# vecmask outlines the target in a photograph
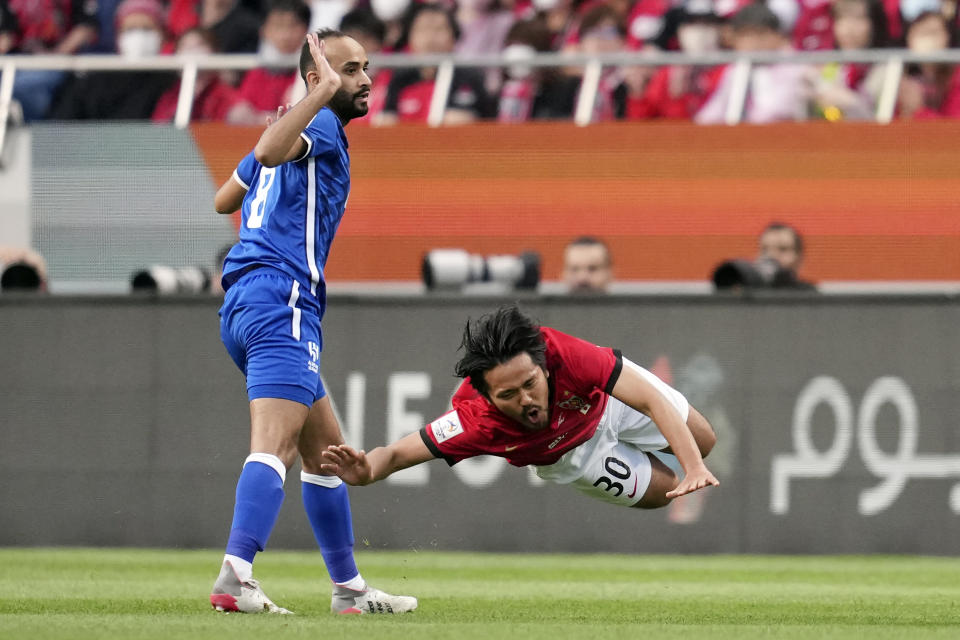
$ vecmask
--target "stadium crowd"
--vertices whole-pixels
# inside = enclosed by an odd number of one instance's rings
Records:
[[[572,118],[584,68],[535,68],[522,63],[534,52],[608,53],[634,50],[733,51],[849,50],[903,47],[927,53],[956,46],[957,0],[514,0],[169,0],[0,0],[0,54],[116,52],[128,58],[174,53],[258,53],[264,64],[245,73],[202,71],[196,85],[193,119],[259,125],[276,107],[300,99],[303,89],[294,68],[307,32],[320,28],[338,28],[359,41],[369,53],[502,54],[517,62],[501,71],[456,67],[444,121],[450,125],[484,119],[512,122]],[[26,119],[173,119],[180,88],[176,72],[96,72],[73,74],[55,70],[19,70],[13,91]],[[836,63],[817,66],[782,63],[755,67],[748,91],[743,120],[756,123],[816,119],[872,119],[882,82],[881,65]],[[706,124],[722,122],[734,83],[732,67],[642,66],[603,69],[592,120],[686,119]],[[375,71],[369,118],[359,121],[379,125],[426,121],[436,68]],[[954,64],[908,64],[898,90],[896,118],[960,117],[960,76]]]

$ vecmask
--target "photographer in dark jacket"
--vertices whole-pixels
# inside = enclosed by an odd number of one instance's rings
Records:
[[[816,291],[816,285],[799,279],[797,275],[803,260],[804,250],[803,238],[796,228],[785,223],[775,221],[768,224],[761,234],[759,240],[759,255],[755,261],[738,259],[725,261],[716,268],[712,277],[713,282],[717,291],[750,288],[772,288],[780,290],[809,291]]]

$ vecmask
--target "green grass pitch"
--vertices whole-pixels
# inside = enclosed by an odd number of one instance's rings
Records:
[[[207,597],[222,554],[217,551],[82,549],[0,549],[0,639],[110,639],[235,638],[324,640],[506,638],[559,640],[563,638],[594,639],[691,637],[696,639],[803,638],[883,639],[960,638],[960,559],[923,557],[689,556],[557,555],[366,551],[357,556],[366,579],[384,590],[419,596],[419,610],[402,616],[334,616],[328,613],[330,589],[318,553],[271,551],[257,559],[257,575],[273,600],[297,613],[293,616],[220,615],[211,610]]]

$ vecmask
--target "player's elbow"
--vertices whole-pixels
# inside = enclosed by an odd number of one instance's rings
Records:
[[[258,163],[269,168],[278,166],[283,163],[284,159],[283,155],[275,150],[271,149],[259,141],[254,150],[254,156]]]

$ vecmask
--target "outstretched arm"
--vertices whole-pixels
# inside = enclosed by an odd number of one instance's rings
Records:
[[[669,498],[674,498],[710,485],[719,486],[719,482],[707,468],[692,434],[678,411],[662,393],[631,366],[625,365],[614,387],[612,395],[626,404],[650,417],[660,429],[685,472],[685,477],[676,488],[665,495]]]
[[[347,445],[333,445],[321,454],[326,461],[320,466],[323,471],[339,476],[347,484],[358,486],[366,485],[382,479],[397,471],[434,459],[434,455],[427,448],[418,432],[414,432],[387,446],[378,447],[367,453],[363,450],[357,451]]]

